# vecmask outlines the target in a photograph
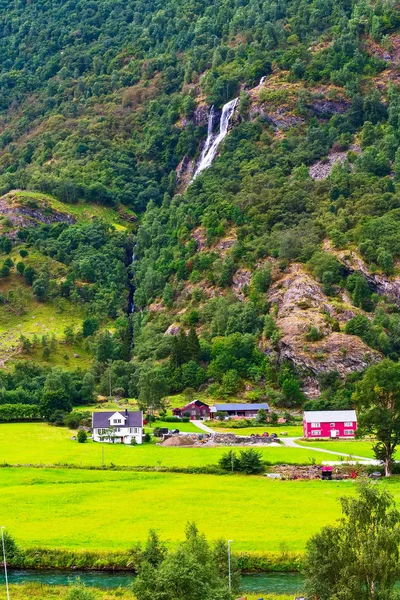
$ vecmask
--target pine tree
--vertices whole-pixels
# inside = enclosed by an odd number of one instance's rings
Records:
[[[198,361],[200,357],[201,350],[198,336],[194,327],[191,327],[188,334],[187,339],[187,356],[188,354],[187,360],[192,359],[190,360]]]

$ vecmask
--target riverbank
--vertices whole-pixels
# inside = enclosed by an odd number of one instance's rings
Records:
[[[71,570],[71,572],[78,570],[87,571],[127,571],[135,573],[139,566],[141,558],[140,546],[128,551],[115,552],[103,551],[74,551],[63,549],[57,549],[34,547],[25,549],[19,548],[17,554],[8,560],[9,567],[17,569],[28,569],[45,570],[49,569],[62,571]],[[242,573],[299,572],[302,567],[303,554],[299,552],[239,552],[234,554],[238,561],[238,565]]]
[[[14,600],[25,600],[28,598],[31,600],[62,600],[66,598],[68,593],[68,587],[62,586],[53,586],[34,583],[28,584],[10,585],[10,597]],[[106,590],[98,588],[90,588],[93,592],[94,600],[113,600],[118,598],[118,600],[137,600],[131,591],[123,588],[119,588],[115,590]],[[246,600],[257,600],[261,597],[265,600],[293,600],[293,595],[262,594],[258,593],[256,594],[245,594]],[[6,593],[3,585],[0,591],[0,600],[6,600]]]

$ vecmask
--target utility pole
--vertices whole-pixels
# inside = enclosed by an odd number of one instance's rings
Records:
[[[10,600],[7,569],[6,558],[5,542],[4,535],[4,531],[5,527],[1,527],[2,545],[3,553],[3,557],[5,576],[6,590],[7,596],[7,600]]]
[[[229,591],[231,592],[232,585],[231,582],[231,543],[234,541],[232,540],[228,540],[228,573]]]

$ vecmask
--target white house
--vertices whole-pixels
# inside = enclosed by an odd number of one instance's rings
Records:
[[[141,444],[143,435],[143,413],[140,411],[130,411],[126,410],[119,412],[96,412],[92,413],[92,440],[98,442],[131,444],[134,438],[137,444]]]

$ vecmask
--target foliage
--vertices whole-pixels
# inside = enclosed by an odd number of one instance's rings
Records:
[[[81,429],[81,430],[78,431],[77,436],[77,441],[80,443],[85,443],[87,440],[87,435],[86,431],[85,431]]]
[[[388,492],[372,485],[365,483],[358,488],[357,498],[345,497],[341,499],[343,517],[337,526],[326,526],[308,542],[305,563],[306,589],[308,594],[320,600],[327,600],[333,597],[344,597],[350,600],[361,600],[394,598],[393,589],[399,574],[400,514],[396,508],[393,498]]]
[[[226,573],[216,561],[214,553],[207,542],[205,536],[199,533],[194,523],[186,526],[186,540],[178,546],[177,550],[164,554],[159,552],[151,555],[152,561],[146,560],[142,562],[138,575],[133,584],[133,590],[139,600],[179,600],[195,600],[199,599],[216,600],[229,600],[233,597],[228,588]]]
[[[224,471],[239,472],[247,474],[257,474],[264,471],[264,462],[261,454],[256,450],[250,448],[245,450],[241,450],[239,456],[232,450],[229,451],[221,457],[218,464]]]
[[[387,359],[375,366],[369,368],[355,389],[354,399],[359,411],[359,428],[361,432],[373,433],[377,441],[374,447],[375,456],[384,462],[386,475],[391,475],[394,455],[400,439],[400,365]]]

